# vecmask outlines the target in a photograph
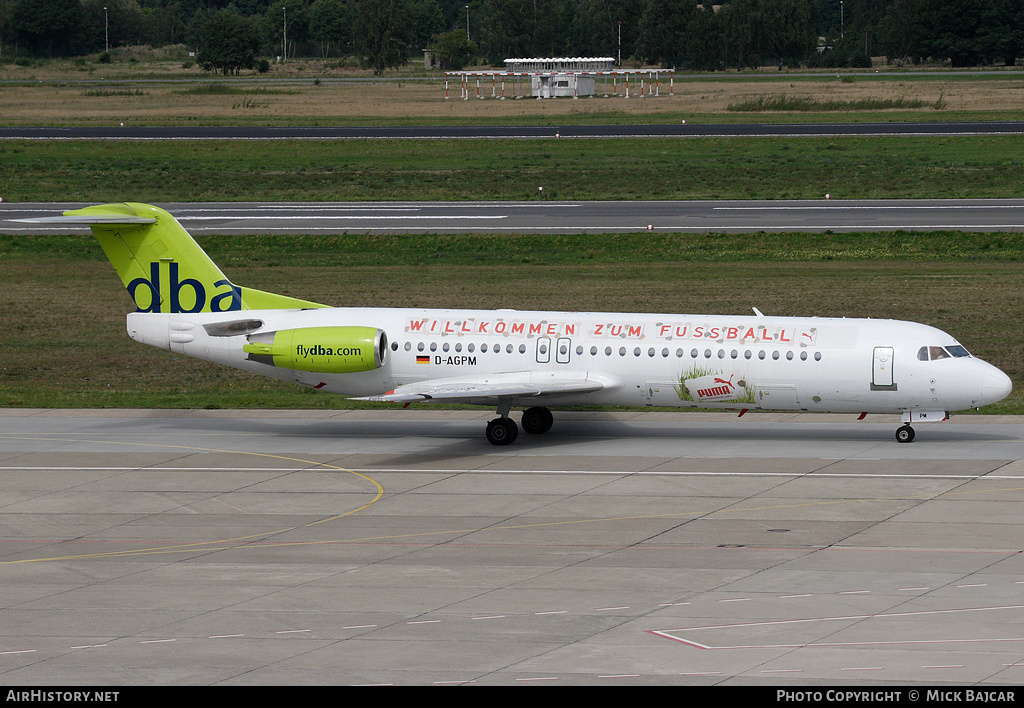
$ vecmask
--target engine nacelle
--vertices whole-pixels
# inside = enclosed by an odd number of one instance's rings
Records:
[[[379,368],[384,365],[387,353],[387,338],[384,331],[371,327],[348,326],[332,327],[311,327],[252,334],[247,337],[249,343],[242,346],[249,360],[293,370],[322,373],[352,373],[368,371]]]

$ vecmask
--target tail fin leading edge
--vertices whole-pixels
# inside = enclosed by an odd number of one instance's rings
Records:
[[[64,212],[64,216],[31,221],[84,224],[90,227],[140,312],[171,313],[220,312],[257,309],[288,309],[325,307],[320,304],[233,285],[171,214],[155,206],[137,203],[121,203],[92,206]]]

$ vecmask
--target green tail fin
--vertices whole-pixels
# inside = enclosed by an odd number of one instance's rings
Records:
[[[183,313],[270,309],[319,308],[325,305],[233,285],[171,214],[157,207],[136,203],[122,203],[93,206],[65,212],[63,216],[48,220],[89,225],[140,312]]]

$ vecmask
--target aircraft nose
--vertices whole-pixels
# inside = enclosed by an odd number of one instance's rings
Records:
[[[1012,381],[1004,372],[992,366],[985,374],[983,381],[983,397],[990,402],[995,402],[1001,400],[1009,395],[1012,391]]]

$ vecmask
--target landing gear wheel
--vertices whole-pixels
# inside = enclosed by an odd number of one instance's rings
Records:
[[[521,423],[524,431],[530,434],[541,434],[547,432],[552,427],[553,421],[553,416],[549,409],[545,407],[532,407],[523,412]]]
[[[505,416],[491,420],[488,424],[486,430],[486,437],[489,442],[494,445],[501,446],[508,445],[514,442],[518,435],[518,427],[515,422]]]
[[[913,441],[915,437],[915,430],[909,425],[904,425],[896,430],[896,440],[900,443],[909,443]]]

